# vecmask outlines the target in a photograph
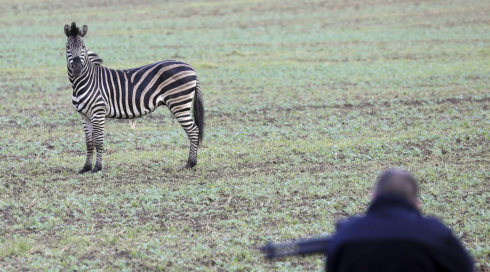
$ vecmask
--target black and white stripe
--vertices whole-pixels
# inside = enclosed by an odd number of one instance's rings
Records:
[[[199,83],[195,70],[188,64],[176,61],[163,61],[133,69],[123,70],[110,69],[102,66],[102,60],[95,53],[88,51],[82,39],[87,32],[87,27],[78,28],[74,22],[71,26],[65,25],[65,33],[67,37],[66,51],[68,75],[73,88],[73,104],[83,120],[87,147],[87,156],[85,164],[80,173],[89,171],[96,172],[102,169],[102,159],[105,118],[129,119],[141,117],[152,112],[161,105],[166,105],[179,122],[187,134],[190,141],[190,150],[186,168],[191,168],[197,164],[197,148],[203,137],[204,121],[204,111]],[[97,155],[95,166],[92,170],[92,159],[95,148]],[[193,116],[190,115],[193,106]]]

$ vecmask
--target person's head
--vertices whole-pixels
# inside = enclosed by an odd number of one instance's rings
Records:
[[[394,169],[390,169],[382,174],[377,181],[374,192],[373,197],[375,198],[381,195],[395,195],[403,198],[413,204],[418,208],[420,204],[417,197],[418,193],[418,186],[415,178],[410,175],[410,173],[404,170]]]

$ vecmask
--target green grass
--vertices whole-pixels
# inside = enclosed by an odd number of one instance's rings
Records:
[[[424,213],[441,218],[464,243],[483,271],[490,271],[490,151],[490,78],[490,6],[488,1],[360,1],[189,1],[120,1],[95,1],[0,1],[0,223],[0,270],[94,270],[231,271],[235,270],[320,271],[324,266],[320,256],[288,258],[267,262],[255,248],[269,240],[282,240],[332,233],[337,220],[366,211],[375,178],[384,170],[391,167],[409,168],[420,180]],[[144,118],[132,130],[127,121],[107,121],[103,172],[93,175],[77,175],[85,160],[85,146],[82,123],[71,104],[72,93],[66,73],[63,26],[72,22],[89,25],[86,44],[112,68],[130,68],[164,59],[178,59],[194,65],[201,81],[207,114],[205,142],[198,155],[198,166],[192,171],[178,171],[188,156],[188,141],[179,125],[171,121],[169,110],[162,108]]]

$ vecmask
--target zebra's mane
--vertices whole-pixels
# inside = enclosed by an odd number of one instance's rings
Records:
[[[101,66],[103,62],[103,60],[95,53],[91,51],[88,51],[88,57],[89,59],[93,64]]]
[[[77,34],[78,36],[80,29],[79,31],[79,27],[77,27],[75,22],[72,22],[70,29],[69,34],[71,37],[77,37]]]

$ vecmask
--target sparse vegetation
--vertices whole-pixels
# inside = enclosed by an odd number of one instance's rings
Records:
[[[490,271],[490,172],[489,168],[490,34],[489,1],[354,1],[187,1],[93,1],[24,0],[0,3],[0,216],[0,270],[97,270],[230,271],[234,270],[287,271],[322,270],[323,262],[319,257],[291,258],[268,262],[255,248],[268,240],[282,240],[333,232],[336,220],[364,212],[370,200],[370,190],[377,175],[388,167],[407,167],[420,179],[423,212],[439,217],[454,230],[477,261],[480,271]],[[132,130],[126,121],[108,120],[103,172],[92,175],[76,175],[85,158],[85,144],[81,120],[71,105],[71,89],[66,74],[63,26],[73,21],[89,26],[86,44],[112,68],[129,68],[165,59],[179,59],[196,67],[202,86],[207,114],[207,133],[196,170],[177,171],[187,157],[188,141],[178,123],[172,123],[168,110],[163,108],[137,122]]]

